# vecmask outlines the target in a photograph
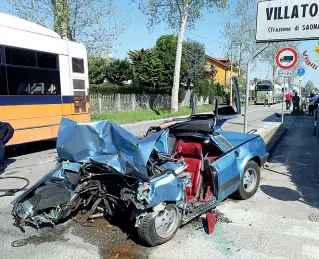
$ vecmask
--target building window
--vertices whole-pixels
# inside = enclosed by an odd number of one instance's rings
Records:
[[[72,58],[72,71],[75,73],[84,73],[84,60],[79,58]]]
[[[36,56],[34,51],[27,50],[15,48],[7,47],[5,49],[6,60],[6,64],[11,65],[27,66],[36,67]]]
[[[38,52],[36,53],[37,63],[37,67],[41,68],[58,69],[58,55],[45,53]]]
[[[61,95],[60,86],[60,80],[59,71],[57,70],[40,69],[32,68],[21,67],[7,66],[8,86],[10,95]]]

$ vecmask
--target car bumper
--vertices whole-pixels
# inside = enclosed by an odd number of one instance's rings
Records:
[[[260,157],[261,161],[261,166],[263,166],[267,161],[269,157],[269,153],[268,153],[264,156]]]

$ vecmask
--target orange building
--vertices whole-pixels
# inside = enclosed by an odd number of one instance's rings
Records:
[[[222,85],[227,86],[230,84],[231,70],[231,64],[229,59],[224,57],[222,58],[215,58],[208,55],[204,55],[206,56],[206,67],[208,72],[210,70],[212,65],[214,65],[217,71],[217,73],[214,78],[216,83],[218,83]],[[234,64],[233,63],[233,68],[232,75],[234,76],[238,76],[238,70]],[[212,79],[212,75],[208,75],[207,78]]]

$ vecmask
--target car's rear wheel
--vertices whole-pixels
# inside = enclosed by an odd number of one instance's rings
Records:
[[[242,177],[240,185],[235,193],[236,197],[243,200],[251,198],[256,192],[258,189],[260,181],[260,168],[256,162],[251,160],[246,164],[243,177]]]
[[[157,214],[153,213],[149,213],[140,220],[140,224],[137,230],[138,237],[143,244],[150,246],[156,246],[164,243],[168,241],[173,238],[176,232],[180,226],[181,217],[179,212],[175,205],[170,204],[165,207],[165,209]]]

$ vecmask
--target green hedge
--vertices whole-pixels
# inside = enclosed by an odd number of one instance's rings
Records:
[[[119,85],[107,83],[99,85],[90,85],[90,91],[91,93],[112,94],[161,94],[170,95],[171,93],[171,89],[169,88],[152,88],[148,86],[125,85]]]
[[[148,86],[125,85],[119,85],[108,83],[104,83],[106,84],[96,85],[91,84],[90,87],[90,93],[111,94],[154,94],[171,95],[171,88],[167,87],[157,88],[152,88]],[[179,95],[179,101],[182,102],[185,98],[186,92],[184,88],[180,86]]]

